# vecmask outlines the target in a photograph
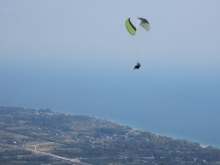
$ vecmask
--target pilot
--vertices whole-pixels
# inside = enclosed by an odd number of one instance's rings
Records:
[[[137,69],[139,69],[141,65],[140,65],[139,61],[136,66],[135,65],[134,70]]]

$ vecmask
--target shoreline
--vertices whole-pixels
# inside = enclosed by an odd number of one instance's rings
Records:
[[[116,119],[112,118],[110,118],[103,116],[88,115],[82,114],[77,113],[75,114],[68,112],[64,112],[57,110],[52,110],[52,111],[64,114],[73,115],[78,115],[87,116],[91,117],[98,118],[105,120],[107,120],[116,124],[122,125],[124,126],[128,126],[135,130],[146,132],[148,132],[157,135],[169,137],[175,139],[186,140],[191,142],[198,143],[201,147],[206,148],[210,146],[214,148],[220,149],[220,144],[218,145],[213,144],[207,145],[210,143],[202,142],[201,142],[195,138],[191,138],[181,135],[172,134],[161,132],[162,133],[157,133],[160,131],[148,130],[144,129],[146,128],[141,127],[136,124],[132,122],[133,123],[129,122],[128,124],[127,120],[120,120],[120,121]]]
[[[214,148],[220,149],[220,145],[209,144],[205,142],[199,142],[201,141],[193,138],[189,138],[185,136],[181,135],[169,134],[163,133],[159,133],[156,131],[150,131],[146,130],[143,128],[136,126],[135,126],[132,124],[126,124],[125,125],[126,121],[122,122],[121,121],[119,122],[118,120],[110,119],[106,119],[105,117],[105,119],[117,124],[123,125],[124,126],[128,126],[132,128],[134,130],[142,131],[145,132],[145,131],[156,135],[164,136],[169,137],[174,139],[185,140],[192,142],[197,143],[203,148],[206,148],[210,146]]]

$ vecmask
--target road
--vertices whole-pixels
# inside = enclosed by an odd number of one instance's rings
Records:
[[[63,160],[70,163],[74,163],[76,165],[92,165],[90,164],[89,164],[81,162],[77,159],[71,159],[67,158],[52,154],[39,151],[36,150],[36,147],[35,149],[31,149],[23,147],[20,147],[16,145],[11,145],[3,143],[0,143],[0,146],[2,146],[18,149],[23,150],[30,151],[35,154],[39,155],[43,155],[50,156],[54,158],[59,160]]]

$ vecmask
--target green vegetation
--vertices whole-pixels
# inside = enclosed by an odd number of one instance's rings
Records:
[[[173,165],[182,164],[197,164],[201,165],[212,164],[218,164],[220,161],[220,150],[210,146],[205,148],[201,147],[199,143],[190,142],[186,140],[173,139],[173,138],[157,135],[151,133],[134,130],[128,126],[124,126],[105,120],[92,117],[61,114],[48,109],[44,110],[37,110],[12,107],[0,107],[0,143],[9,144],[34,149],[35,146],[38,151],[47,152],[64,157],[73,159],[77,157],[80,161],[95,165],[140,165],[154,164],[152,163]],[[7,153],[3,146],[0,152],[0,162],[4,162],[6,164],[16,160],[17,162],[21,161],[26,162],[30,160],[45,162],[49,163],[53,161],[49,156],[33,156],[33,154],[28,151],[22,151],[16,150],[8,152]],[[19,159],[16,156],[18,155],[26,155]],[[5,158],[10,155],[10,159]]]

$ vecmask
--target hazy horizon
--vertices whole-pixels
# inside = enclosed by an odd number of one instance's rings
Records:
[[[0,1],[0,74],[1,78],[0,99],[0,106],[12,106],[42,109],[47,108],[64,113],[88,115],[105,118],[155,133],[171,135],[197,140],[201,143],[220,147],[220,122],[219,118],[220,114],[220,64],[220,35],[219,31],[220,23],[220,1],[209,0],[195,1],[148,1],[144,0],[134,1],[67,1],[50,0],[46,1],[10,0],[4,1]],[[150,23],[151,29],[148,33],[139,27],[136,36],[130,36],[125,27],[125,20],[132,16],[145,17]],[[134,72],[133,68],[138,59],[142,67]]]

